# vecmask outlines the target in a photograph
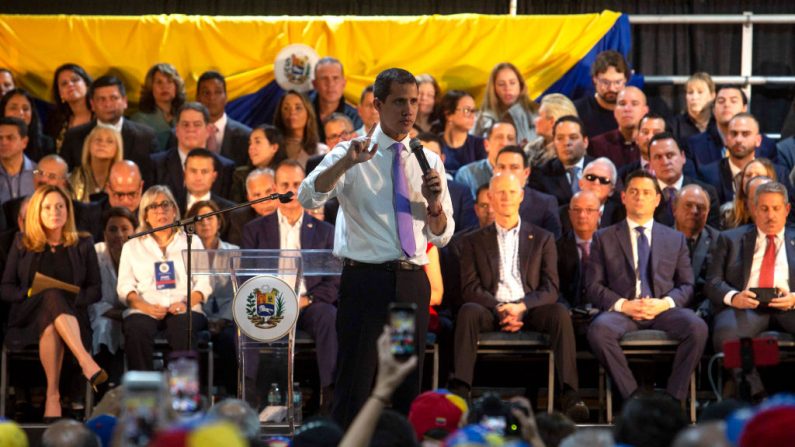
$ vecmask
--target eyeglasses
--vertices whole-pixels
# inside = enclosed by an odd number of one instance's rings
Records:
[[[52,172],[46,172],[42,170],[38,169],[34,169],[33,171],[33,175],[37,177],[42,177],[48,179],[46,180],[54,181],[62,179],[66,177]]]
[[[618,88],[624,87],[626,83],[625,79],[616,80],[612,81],[607,79],[598,79],[597,82],[601,87],[608,88],[612,86],[614,86]]]
[[[136,199],[139,195],[139,191],[127,192],[121,192],[111,191],[111,195],[117,200],[123,200],[125,199],[132,200]]]
[[[464,116],[469,116],[473,115],[476,111],[476,109],[472,108],[465,107],[463,108],[459,108],[455,109],[457,113],[458,112],[461,111]]]
[[[606,185],[611,184],[611,180],[609,178],[595,175],[596,174],[587,174],[583,177],[588,181],[590,182],[594,182],[598,181],[601,185]]]
[[[335,140],[345,138],[349,136],[352,132],[344,131],[336,134],[331,134],[327,135],[327,139],[330,140]]]
[[[490,205],[490,203],[476,203],[476,206],[478,209],[485,210],[489,209]]]
[[[165,211],[171,210],[173,206],[172,202],[168,201],[169,200],[165,200],[159,203],[155,203],[151,204],[146,207],[145,208],[145,212],[149,212],[151,210],[157,210],[159,209]]]

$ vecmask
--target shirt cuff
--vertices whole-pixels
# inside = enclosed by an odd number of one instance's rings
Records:
[[[625,298],[621,298],[617,300],[613,307],[613,310],[619,312],[623,311],[622,310],[622,307],[624,303],[626,300]]]
[[[674,300],[670,297],[667,296],[662,299],[665,301],[669,304],[669,309],[675,308],[676,306],[676,304]]]
[[[733,290],[732,290],[725,295],[723,299],[724,304],[731,307],[731,305],[732,299],[735,294],[739,293],[739,291]]]

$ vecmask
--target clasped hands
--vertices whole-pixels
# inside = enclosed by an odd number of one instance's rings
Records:
[[[670,308],[670,304],[666,299],[647,297],[623,301],[620,311],[634,320],[649,320],[653,319],[658,315]]]
[[[756,300],[756,294],[750,290],[746,289],[735,294],[731,299],[731,306],[738,309],[755,309],[760,305],[760,301]],[[771,300],[768,307],[784,311],[793,309],[795,306],[795,293],[783,293],[779,291],[780,296]]]
[[[505,303],[499,304],[496,308],[497,314],[499,318],[501,331],[508,332],[517,332],[523,327],[523,319],[527,309],[525,303],[520,301],[516,303]]]

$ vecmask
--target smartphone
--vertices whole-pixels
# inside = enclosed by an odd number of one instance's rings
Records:
[[[391,330],[391,351],[395,358],[399,360],[404,361],[415,354],[415,337],[416,315],[416,304],[412,303],[391,303],[389,307],[389,323]]]
[[[158,372],[130,371],[125,374],[122,379],[123,393],[119,426],[122,433],[121,446],[147,446],[153,439],[161,421],[163,421],[166,414],[166,397],[163,374]]]
[[[773,299],[779,296],[778,288],[773,287],[769,287],[763,288],[758,287],[748,289],[756,295],[756,300],[760,302],[760,304],[765,305],[762,307],[767,307],[772,300]]]
[[[749,338],[726,341],[724,344],[724,367],[728,369],[741,368],[742,364],[743,354],[752,355],[753,366],[771,366],[779,364],[779,349],[777,340],[771,337],[766,337],[762,338]]]
[[[199,378],[199,370],[197,356],[195,352],[184,351],[171,353],[168,365],[168,387],[171,398],[171,408],[181,416],[190,416],[196,414],[201,408],[201,400]]]

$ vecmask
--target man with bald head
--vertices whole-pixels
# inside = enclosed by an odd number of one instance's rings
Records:
[[[629,86],[618,93],[614,115],[618,124],[618,128],[599,135],[591,139],[588,154],[596,158],[601,157],[610,158],[618,168],[641,159],[640,150],[635,141],[641,119],[648,113],[648,108],[645,94],[636,87]]]
[[[701,167],[700,174],[703,181],[717,187],[718,198],[721,204],[733,200],[736,189],[736,180],[744,167],[758,156],[760,146],[763,138],[759,131],[759,123],[752,114],[743,112],[737,114],[729,120],[727,132],[724,136],[728,152],[726,156]],[[779,179],[789,189],[788,175],[780,167],[776,167],[776,172]]]
[[[572,307],[580,307],[586,304],[583,279],[586,265],[590,257],[590,246],[593,235],[599,227],[602,205],[596,193],[583,189],[574,195],[570,203],[566,207],[571,228],[557,241],[558,261],[558,270],[560,277],[560,297]]]
[[[112,164],[107,184],[105,186],[105,191],[108,196],[107,207],[122,207],[126,208],[137,215],[138,208],[142,195],[144,184],[139,168],[134,162],[127,160],[122,160]]]
[[[578,180],[581,191],[590,191],[596,196],[600,204],[599,209],[598,228],[603,228],[609,226],[625,217],[624,211],[615,194],[617,173],[615,165],[607,158],[601,157],[592,161],[585,166],[582,177]],[[572,224],[569,211],[571,204],[564,204],[559,209],[561,222],[564,234],[572,229]]]
[[[555,369],[562,385],[561,408],[569,417],[580,422],[588,419],[588,408],[578,396],[578,381],[575,357],[576,353],[572,321],[564,305],[557,303],[559,288],[555,242],[551,233],[520,218],[519,208],[524,196],[523,177],[508,172],[497,174],[491,179],[488,196],[495,214],[495,223],[470,233],[463,240],[461,267],[463,304],[458,313],[455,330],[454,378],[450,381],[450,389],[466,397],[472,385],[479,333],[492,331],[515,332],[526,329],[549,334],[551,347],[555,354]]]

